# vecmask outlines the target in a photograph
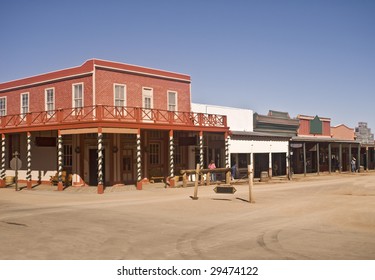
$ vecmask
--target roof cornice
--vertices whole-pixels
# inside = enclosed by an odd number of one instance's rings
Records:
[[[80,66],[69,68],[24,78],[3,83],[0,83],[0,92],[4,92],[26,87],[35,86],[41,84],[49,83],[61,80],[69,79],[87,75],[92,75],[96,67],[116,71],[126,72],[129,73],[156,77],[186,82],[190,82],[191,80],[189,75],[171,72],[139,66],[121,63],[96,59],[87,60],[87,61]]]

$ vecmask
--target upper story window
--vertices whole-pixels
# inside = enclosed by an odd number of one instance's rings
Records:
[[[1,99],[0,97],[0,117],[3,116],[7,115],[6,114],[6,97],[2,97]]]
[[[45,111],[47,111],[49,115],[52,115],[55,109],[55,99],[54,88],[50,88],[45,90]]]
[[[153,107],[153,89],[151,88],[143,88],[142,91],[143,107],[147,109],[152,109]]]
[[[22,93],[21,96],[21,115],[22,117],[29,112],[29,93]]]
[[[114,86],[114,106],[117,107],[125,107],[126,105],[126,85],[116,84]]]
[[[171,111],[177,111],[177,92],[169,91],[168,92],[168,110]]]
[[[83,103],[83,83],[79,83],[81,84],[73,84],[73,90],[72,88],[73,94],[73,108],[82,108],[84,104]]]

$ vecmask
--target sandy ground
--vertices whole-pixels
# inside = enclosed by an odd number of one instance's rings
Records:
[[[319,260],[332,259],[346,260],[361,259],[375,260],[375,173],[319,176],[272,184],[255,184],[253,191],[256,203],[248,204],[248,185],[237,185],[235,194],[217,194],[213,192],[214,186],[199,186],[198,200],[192,200],[193,188],[146,188],[142,191],[130,190],[99,195],[92,192],[62,192],[42,190],[24,190],[17,192],[12,189],[0,189],[0,259],[168,259],[315,259]]]

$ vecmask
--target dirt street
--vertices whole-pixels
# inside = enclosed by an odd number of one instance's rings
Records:
[[[199,188],[198,201],[189,198],[193,193],[193,188],[146,188],[141,191],[133,190],[109,193],[102,195],[86,192],[29,191],[25,190],[16,193],[13,189],[0,189],[0,258],[5,259],[209,259],[315,259],[319,260],[332,259],[375,259],[375,172],[366,174],[328,175],[310,177],[289,182],[258,184],[254,186],[255,205],[243,201],[248,199],[248,185],[238,185],[236,194],[215,194],[212,190],[214,186],[203,186]]]

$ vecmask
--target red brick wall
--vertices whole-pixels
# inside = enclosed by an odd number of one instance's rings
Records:
[[[126,84],[127,90],[127,96],[126,105],[132,107],[142,107],[142,87],[148,87],[153,88],[153,104],[155,109],[160,109],[167,110],[167,90],[176,91],[178,98],[177,102],[179,111],[190,111],[190,84],[186,82],[165,79],[157,77],[151,77],[133,74],[123,73],[109,70],[97,69],[95,74],[96,76],[96,104],[109,105],[114,106],[114,98],[113,87],[114,83],[122,84]],[[72,85],[76,83],[84,83],[84,106],[91,106],[93,103],[93,89],[92,76],[85,76],[87,77],[76,78],[34,86],[31,86],[15,90],[7,91],[0,93],[0,97],[7,96],[7,115],[20,114],[20,99],[21,93],[29,92],[29,111],[34,112],[45,111],[45,89],[54,87],[55,91],[55,108],[72,108]]]
[[[18,114],[20,113],[21,95],[23,93],[29,93],[29,111],[34,112],[45,111],[45,89],[54,87],[55,91],[55,108],[72,108],[72,85],[76,83],[84,83],[84,106],[89,106],[93,104],[92,99],[92,76],[87,77],[77,78],[35,86],[0,93],[0,97],[7,96],[7,115]]]
[[[190,83],[164,79],[156,77],[151,77],[133,74],[117,72],[109,70],[97,69],[96,72],[96,104],[109,105],[114,106],[114,101],[113,84],[125,84],[127,91],[126,93],[127,97],[126,104],[130,107],[142,107],[142,87],[146,87],[153,88],[153,105],[155,109],[160,109],[167,110],[168,103],[167,102],[167,92],[168,90],[177,92],[178,100],[177,102],[178,106],[178,111],[190,111],[190,88],[189,84]]]
[[[299,119],[300,126],[299,127],[298,131],[298,135],[302,136],[305,135],[314,136],[314,134],[310,134],[310,119]],[[331,132],[330,129],[331,129],[330,125],[330,121],[328,121],[322,120],[322,134],[320,134],[315,136],[331,136]]]

